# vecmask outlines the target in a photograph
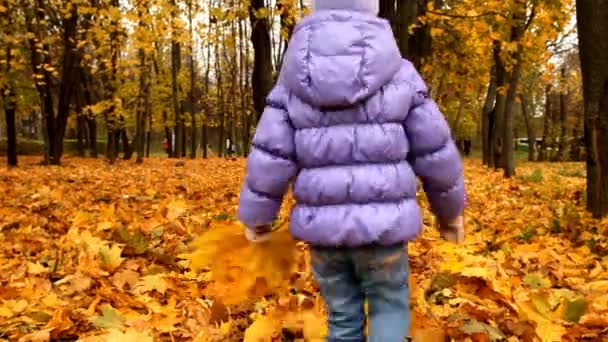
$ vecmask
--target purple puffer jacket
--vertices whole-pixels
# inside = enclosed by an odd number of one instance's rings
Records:
[[[427,87],[411,63],[401,58],[388,21],[359,12],[338,10],[316,12],[301,21],[295,30],[287,52],[278,82],[268,98],[268,105],[258,125],[247,165],[247,174],[240,199],[239,219],[250,228],[268,224],[274,220],[290,183],[295,180],[293,191],[297,203],[291,214],[290,231],[294,238],[314,245],[355,247],[373,243],[387,245],[415,239],[422,229],[421,212],[416,200],[416,175],[421,178],[435,215],[441,219],[451,219],[461,214],[464,208],[464,186],[461,159],[444,118],[433,101],[429,99]]]

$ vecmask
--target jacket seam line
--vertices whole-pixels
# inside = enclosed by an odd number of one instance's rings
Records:
[[[304,166],[302,170],[313,170],[317,169],[338,168],[360,167],[371,166],[396,166],[402,164],[409,165],[406,159],[398,159],[400,160],[377,162],[372,161],[368,161],[357,163],[330,164],[321,165],[317,166]]]
[[[252,142],[252,147],[262,152],[275,158],[279,158],[287,161],[294,162],[296,161],[292,158],[292,157],[284,155],[280,153],[277,153],[274,151],[254,142],[253,144]]]
[[[416,197],[407,197],[397,200],[387,200],[383,201],[379,200],[375,200],[367,202],[349,202],[329,204],[312,204],[300,201],[297,201],[297,206],[301,207],[316,208],[328,208],[332,207],[353,206],[364,206],[377,204],[382,205],[400,205],[404,204],[408,202],[417,202]]]
[[[263,198],[277,202],[280,202],[282,199],[278,197],[272,196],[271,194],[264,192],[259,191],[254,189],[253,188],[249,182],[248,183],[248,187],[251,192],[259,197],[263,197]]]
[[[365,126],[376,126],[383,125],[392,124],[400,126],[404,126],[402,121],[398,121],[390,120],[391,121],[377,122],[365,122],[345,123],[331,124],[327,125],[307,127],[302,127],[295,129],[301,131],[306,130],[326,128],[337,127],[342,127]]]

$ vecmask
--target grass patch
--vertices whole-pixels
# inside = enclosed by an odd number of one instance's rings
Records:
[[[532,173],[520,176],[520,179],[526,182],[540,183],[544,180],[543,171],[540,169],[535,169]]]
[[[583,170],[560,169],[557,173],[560,176],[570,178],[586,178],[586,176]]]
[[[527,226],[526,226],[522,232],[518,237],[519,240],[523,242],[530,242],[530,241],[533,237],[537,235],[537,230],[535,227]]]

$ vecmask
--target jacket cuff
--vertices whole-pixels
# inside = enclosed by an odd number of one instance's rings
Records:
[[[252,192],[249,186],[245,185],[241,193],[238,214],[238,218],[244,225],[250,229],[266,225],[271,225],[274,221],[281,205],[280,201]]]
[[[467,201],[462,177],[456,185],[447,191],[441,192],[428,192],[428,196],[432,211],[439,220],[444,221],[449,221],[463,214]]]

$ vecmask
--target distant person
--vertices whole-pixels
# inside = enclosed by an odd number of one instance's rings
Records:
[[[315,0],[313,14],[302,20],[295,29],[276,85],[269,95],[268,105],[257,128],[247,166],[247,174],[240,198],[239,219],[248,227],[244,233],[253,243],[267,240],[289,184],[293,179],[296,204],[291,214],[290,231],[295,238],[309,243],[314,274],[328,307],[329,341],[363,341],[365,321],[364,302],[369,304],[369,341],[402,342],[409,333],[411,316],[409,298],[407,243],[417,237],[422,229],[421,211],[416,201],[416,178],[421,177],[433,211],[439,221],[441,237],[458,243],[464,240],[463,212],[465,207],[465,192],[462,161],[445,119],[428,95],[428,88],[412,64],[402,58],[388,22],[377,17],[378,0]]]

